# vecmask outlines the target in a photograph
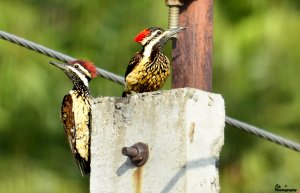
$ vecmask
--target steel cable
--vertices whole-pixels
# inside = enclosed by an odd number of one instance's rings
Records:
[[[286,139],[282,137],[269,132],[262,129],[246,123],[240,121],[232,118],[230,117],[226,117],[225,120],[226,124],[237,128],[252,134],[256,136],[258,136],[264,139],[268,140],[272,142],[286,147],[294,150],[300,152],[300,144],[298,144],[288,139]]]
[[[21,46],[37,52],[50,57],[54,58],[63,62],[68,62],[72,60],[75,60],[75,58],[69,56],[58,52],[35,43],[19,37],[8,33],[3,31],[0,31],[0,37],[3,39]],[[103,69],[101,69],[97,67],[97,74],[107,79],[115,82],[119,84],[124,85],[124,78],[120,76],[114,74]]]
[[[294,150],[300,152],[300,145],[292,141],[271,133],[259,128],[243,122],[237,120],[226,116],[225,120],[227,124],[247,132],[260,137],[268,140],[272,142],[286,147]],[[37,52],[64,62],[69,62],[67,61],[75,60],[75,58],[69,56],[35,43],[19,37],[0,30],[0,38]],[[118,75],[112,73],[100,68],[97,68],[97,74],[107,79],[122,85],[124,85],[124,78]]]

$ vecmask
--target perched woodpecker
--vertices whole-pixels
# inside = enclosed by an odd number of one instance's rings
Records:
[[[139,43],[143,46],[142,50],[136,53],[129,63],[125,75],[125,87],[124,91],[122,95],[124,98],[127,94],[156,91],[161,88],[164,84],[166,79],[170,73],[170,63],[166,55],[163,54],[162,50],[165,45],[170,38],[175,34],[186,29],[182,27],[178,28],[173,28],[165,30],[161,28],[157,27],[153,27],[145,29],[137,35],[134,39],[135,42]]]
[[[64,96],[61,109],[61,120],[71,148],[72,153],[83,176],[90,174],[90,136],[91,128],[90,130],[91,118],[91,106],[90,102],[91,98],[89,87],[89,81],[97,76],[95,66],[90,61],[80,60],[76,60],[65,64],[63,63],[51,62],[49,63],[63,70],[73,83],[73,88],[68,94]]]

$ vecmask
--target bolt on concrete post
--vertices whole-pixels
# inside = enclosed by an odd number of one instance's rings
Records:
[[[105,97],[95,98],[92,105],[91,163],[90,189],[91,193],[182,193],[219,193],[218,163],[220,151],[224,141],[225,112],[223,99],[220,95],[189,88],[184,88],[167,91],[137,94],[127,98]],[[139,167],[135,166],[130,159],[121,153],[134,157],[138,156],[138,151],[142,152],[145,150],[139,150],[139,142],[147,144],[145,149],[149,152],[147,163]]]

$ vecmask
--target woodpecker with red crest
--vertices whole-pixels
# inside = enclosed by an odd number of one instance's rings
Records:
[[[73,83],[73,88],[64,98],[62,103],[61,112],[61,120],[71,148],[72,153],[83,176],[90,174],[90,136],[91,128],[90,130],[91,120],[91,96],[89,88],[89,81],[97,76],[96,73],[96,67],[90,61],[82,60],[77,60],[64,64],[65,63],[50,62],[50,63],[64,71],[65,73]]]
[[[136,53],[129,63],[125,75],[125,89],[122,95],[124,98],[127,94],[156,91],[161,88],[164,84],[166,79],[170,73],[170,63],[166,55],[163,54],[162,50],[165,45],[170,38],[174,35],[186,29],[182,27],[177,28],[173,28],[165,30],[161,28],[157,27],[150,27],[152,28],[147,28],[138,34],[134,39],[135,42],[139,43],[143,46],[142,50]]]

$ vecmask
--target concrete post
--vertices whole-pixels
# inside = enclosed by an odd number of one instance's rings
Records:
[[[219,154],[224,141],[225,112],[223,99],[220,95],[189,88],[184,88],[167,91],[137,94],[127,98],[102,97],[94,99],[92,110],[92,123],[91,166],[90,187],[91,193],[203,193],[216,193],[220,191],[219,185],[218,166]],[[149,149],[149,159],[145,165],[138,168],[133,165],[128,158],[121,154],[121,149],[125,146],[130,146],[138,142],[148,143]]]

